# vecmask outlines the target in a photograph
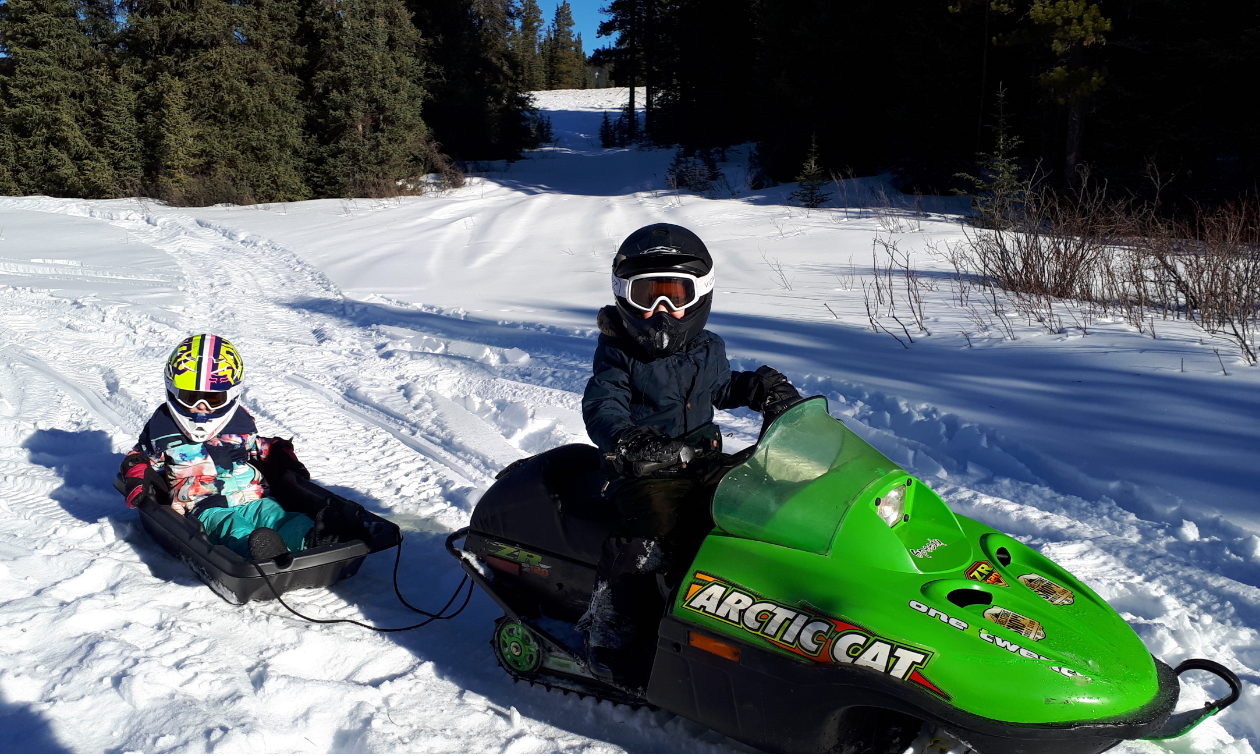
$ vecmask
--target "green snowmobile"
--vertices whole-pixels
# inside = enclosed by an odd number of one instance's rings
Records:
[[[1151,655],[1131,628],[1097,594],[1058,565],[1015,539],[950,511],[941,498],[828,414],[826,400],[815,396],[781,415],[719,484],[712,501],[713,529],[677,585],[660,584],[669,597],[646,690],[620,689],[589,674],[573,624],[587,608],[602,542],[616,522],[602,496],[598,451],[584,444],[561,447],[512,465],[478,503],[469,526],[448,538],[447,549],[506,613],[496,624],[492,645],[502,667],[514,678],[633,705],[653,705],[679,714],[760,749],[779,751],[903,751],[928,722],[981,752],[1096,752],[1127,739],[1176,737],[1238,700],[1241,685],[1235,673],[1212,661],[1191,659],[1173,669]],[[1182,671],[1207,669],[1230,685],[1229,695],[1201,707],[1173,715]]]

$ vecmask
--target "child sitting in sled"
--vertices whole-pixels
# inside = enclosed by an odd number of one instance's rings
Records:
[[[185,339],[172,351],[165,368],[166,401],[157,408],[121,465],[127,505],[134,508],[145,501],[160,505],[169,491],[169,506],[181,515],[198,519],[212,545],[223,545],[246,559],[264,561],[316,546],[339,542],[338,534],[347,530],[349,513],[338,503],[326,504],[307,513],[287,511],[270,494],[270,483],[260,471],[260,465],[276,478],[292,473],[298,480],[310,480],[310,474],[296,456],[290,439],[260,437],[253,418],[238,401],[243,386],[244,366],[239,353],[229,341],[212,334],[198,334]]]

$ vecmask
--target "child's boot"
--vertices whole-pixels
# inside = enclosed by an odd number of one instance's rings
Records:
[[[249,552],[254,561],[259,562],[269,561],[290,553],[280,533],[272,528],[264,527],[258,527],[250,535],[248,541]]]

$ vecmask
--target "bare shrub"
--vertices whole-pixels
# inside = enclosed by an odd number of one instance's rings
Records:
[[[881,323],[882,318],[890,318],[895,321],[910,344],[915,343],[905,323],[898,314],[899,298],[909,312],[908,318],[914,323],[920,333],[928,333],[924,311],[922,291],[923,284],[912,262],[911,253],[901,251],[896,240],[877,235],[872,243],[872,265],[873,281],[869,284],[863,283],[864,302],[872,329],[876,332],[883,330],[908,349],[907,343]],[[881,248],[884,255],[878,254]]]
[[[764,251],[762,253],[763,260],[771,270],[777,286],[781,289],[787,291],[792,291],[792,284],[786,273],[780,260],[776,257],[772,262]]]
[[[1235,344],[1248,364],[1257,363],[1256,331],[1260,321],[1260,202],[1250,201],[1230,204],[1210,210],[1200,208],[1190,222],[1148,223],[1148,232],[1138,239],[1136,260],[1132,267],[1138,271],[1140,306],[1185,315],[1210,334],[1224,337]]]
[[[970,307],[970,294],[977,284],[985,290],[994,315],[1013,339],[998,296],[998,290],[1030,324],[1036,321],[1055,334],[1065,331],[1064,317],[1086,334],[1096,313],[1119,316],[1143,333],[1158,339],[1154,319],[1189,319],[1209,334],[1234,342],[1247,364],[1257,363],[1256,331],[1260,323],[1260,201],[1248,200],[1209,209],[1199,208],[1191,219],[1159,218],[1155,204],[1139,204],[1130,199],[1109,199],[1105,186],[1091,182],[1086,169],[1073,193],[1061,194],[1043,189],[1030,179],[1020,191],[1020,201],[999,218],[982,216],[980,224],[964,229],[965,241],[942,252],[955,268],[956,299],[963,309]]]

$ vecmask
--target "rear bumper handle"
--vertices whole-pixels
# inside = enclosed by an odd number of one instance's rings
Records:
[[[1188,733],[1208,718],[1218,713],[1237,701],[1241,693],[1241,681],[1233,671],[1214,661],[1203,659],[1187,659],[1173,670],[1179,677],[1184,671],[1199,670],[1210,672],[1227,683],[1231,689],[1228,695],[1215,701],[1206,702],[1203,707],[1171,715],[1168,719],[1151,733],[1143,737],[1149,740],[1162,740],[1180,737]]]

